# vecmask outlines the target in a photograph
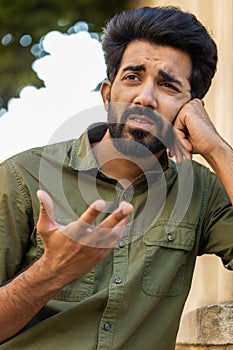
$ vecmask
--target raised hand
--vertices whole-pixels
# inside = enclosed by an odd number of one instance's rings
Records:
[[[97,217],[105,208],[105,202],[101,200],[94,202],[81,216],[78,220],[63,227],[58,225],[54,219],[53,204],[50,196],[45,191],[38,191],[38,198],[40,202],[40,214],[37,226],[37,229],[44,243],[44,254],[42,258],[47,266],[47,273],[56,274],[61,281],[62,286],[84,275],[90,271],[103,259],[108,255],[116,244],[121,239],[128,221],[128,217],[131,213],[133,209],[131,204],[124,202],[121,203],[118,208],[96,227],[92,228],[93,223]]]

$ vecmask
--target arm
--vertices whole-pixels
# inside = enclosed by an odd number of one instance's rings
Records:
[[[231,147],[225,141],[220,138],[219,142],[217,143],[216,141],[216,146],[212,153],[206,155],[205,158],[221,181],[226,191],[227,192],[233,206],[233,151]]]
[[[0,343],[11,337],[21,330],[33,317],[53,295],[65,285],[84,275],[90,271],[103,259],[110,253],[117,241],[121,239],[125,226],[128,221],[127,217],[132,211],[132,206],[124,203],[122,203],[116,211],[111,214],[99,225],[91,232],[88,227],[94,222],[100,212],[104,209],[104,205],[103,201],[98,201],[88,208],[82,216],[75,222],[64,227],[59,227],[54,220],[52,202],[49,196],[44,192],[39,191],[38,196],[40,203],[40,215],[37,227],[43,241],[45,249],[43,256],[28,269],[22,273],[8,284],[0,288],[0,322],[1,326],[0,339]]]
[[[233,205],[233,149],[222,138],[217,132],[204,107],[203,102],[195,98],[183,106],[176,118],[174,126],[181,137],[186,147],[189,151],[189,159],[191,159],[193,154],[200,154],[209,164],[219,178],[225,188],[225,189]]]

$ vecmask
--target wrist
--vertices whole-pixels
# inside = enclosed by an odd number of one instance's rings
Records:
[[[48,295],[52,296],[63,287],[66,283],[62,281],[62,280],[60,276],[62,275],[58,273],[56,269],[51,268],[51,264],[45,259],[43,255],[42,255],[40,259],[39,259],[29,268],[24,272],[23,272],[22,276],[25,280],[26,284],[27,282],[30,287],[30,284],[33,288],[37,288],[37,289],[39,293],[40,290],[43,295],[45,289]]]

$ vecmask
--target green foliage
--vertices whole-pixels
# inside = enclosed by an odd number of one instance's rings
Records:
[[[92,31],[100,33],[103,27],[111,16],[124,9],[131,7],[130,1],[116,0],[0,0],[0,107],[7,107],[7,103],[9,98],[18,96],[19,91],[23,86],[31,84],[38,87],[42,86],[43,83],[39,80],[31,68],[31,64],[36,58],[31,52],[31,48],[46,34],[52,30],[58,30],[64,33],[77,22],[82,21],[87,22]],[[25,47],[20,44],[20,38],[28,33],[32,39],[31,44]],[[7,34],[11,34],[13,39],[7,44],[3,45],[2,40]],[[1,98],[4,100],[1,105]]]

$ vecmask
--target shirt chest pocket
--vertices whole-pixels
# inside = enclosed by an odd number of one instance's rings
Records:
[[[142,288],[145,294],[152,296],[177,296],[182,290],[184,285],[186,268],[189,255],[194,245],[195,239],[195,230],[190,228],[178,227],[170,233],[166,233],[166,226],[159,226],[152,229],[144,235],[143,240],[145,247],[145,255],[144,268],[142,278]]]

